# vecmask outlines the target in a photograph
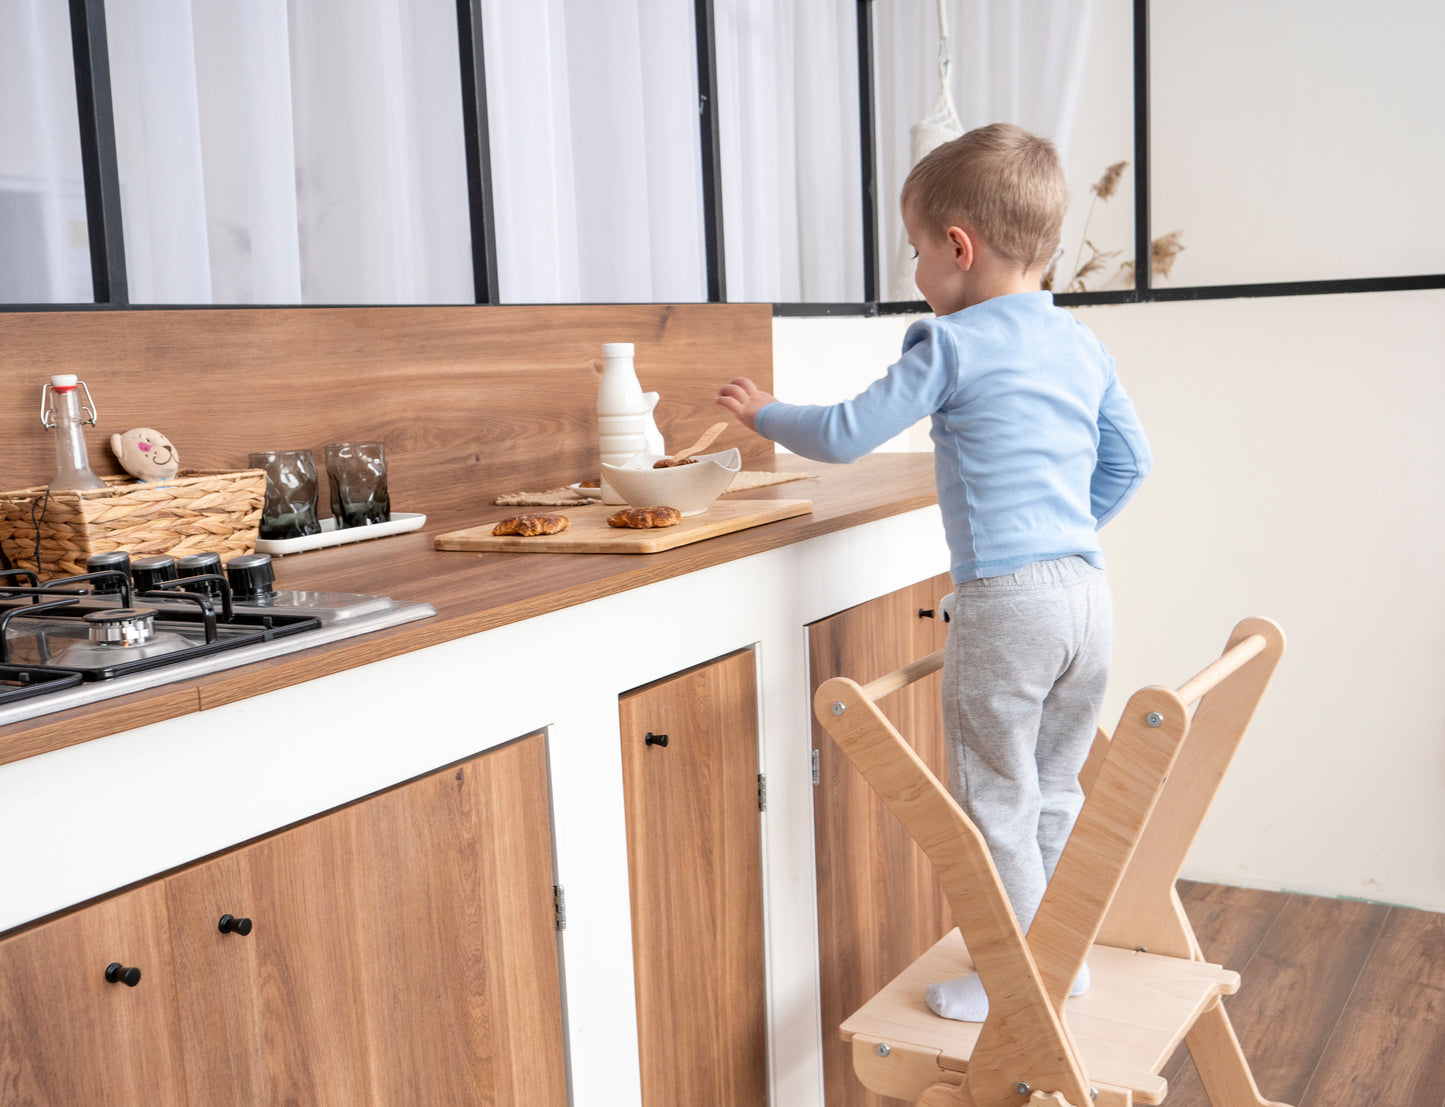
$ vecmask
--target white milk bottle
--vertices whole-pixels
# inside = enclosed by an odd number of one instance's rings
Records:
[[[599,445],[602,463],[621,467],[639,453],[648,452],[663,453],[663,445],[651,413],[658,399],[658,393],[644,393],[637,378],[633,361],[634,343],[603,343],[603,371],[597,402]],[[601,477],[602,500],[607,504],[621,504],[626,502],[612,489],[604,473]]]

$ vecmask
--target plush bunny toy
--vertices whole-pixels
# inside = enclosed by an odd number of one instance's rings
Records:
[[[165,436],[152,428],[136,428],[121,434],[112,435],[110,441],[111,448],[121,465],[128,473],[142,481],[168,480],[175,476],[180,465],[176,450]]]

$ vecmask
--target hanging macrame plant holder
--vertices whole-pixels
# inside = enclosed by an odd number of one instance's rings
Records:
[[[928,113],[910,128],[910,168],[943,143],[961,136],[964,132],[949,86],[948,77],[951,64],[945,0],[938,0],[939,36],[938,66],[939,86],[937,98]],[[905,233],[901,236],[890,285],[889,302],[909,302],[924,299],[915,284],[916,258]]]

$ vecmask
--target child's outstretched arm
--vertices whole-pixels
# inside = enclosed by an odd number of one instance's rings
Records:
[[[753,381],[745,377],[735,378],[722,388],[715,399],[716,403],[726,408],[751,430],[756,430],[755,423],[756,414],[763,407],[775,401],[776,397],[758,388]]]
[[[735,414],[748,427],[792,452],[817,461],[840,464],[855,461],[912,424],[938,410],[953,384],[957,359],[950,340],[939,335],[934,320],[915,322],[905,335],[903,354],[885,375],[851,400],[829,405],[797,405],[779,401],[746,378],[736,378],[721,389],[715,401]]]

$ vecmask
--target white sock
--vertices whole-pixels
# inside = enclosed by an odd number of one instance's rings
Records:
[[[925,995],[927,1006],[939,1017],[969,1022],[982,1022],[986,1020],[989,1008],[987,996],[977,973],[952,980],[928,985]]]
[[[933,1012],[941,1017],[968,1022],[982,1022],[986,1020],[989,1008],[987,996],[977,973],[948,981],[929,985],[925,994],[926,1003]],[[1091,981],[1089,967],[1085,962],[1069,993],[1070,997],[1081,995],[1089,989]]]

